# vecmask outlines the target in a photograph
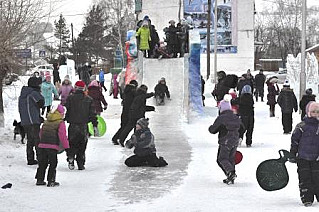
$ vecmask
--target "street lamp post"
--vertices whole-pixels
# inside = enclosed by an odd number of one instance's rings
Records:
[[[301,63],[300,82],[300,91],[299,95],[300,99],[301,99],[304,92],[306,88],[306,74],[305,69],[306,69],[305,65],[306,51],[305,53],[306,45],[306,4],[307,0],[303,0],[302,5],[302,24],[301,48]]]

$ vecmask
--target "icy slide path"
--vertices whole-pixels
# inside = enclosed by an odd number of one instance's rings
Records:
[[[115,175],[110,191],[118,198],[127,203],[133,203],[142,200],[150,200],[161,196],[180,184],[183,178],[187,173],[186,171],[191,158],[191,150],[186,137],[183,132],[181,127],[184,98],[183,81],[184,77],[183,72],[184,58],[178,58],[174,59],[165,59],[161,60],[153,59],[148,59],[144,60],[142,83],[148,86],[148,92],[152,92],[159,79],[165,77],[171,96],[172,101],[166,101],[165,106],[155,106],[155,99],[151,98],[147,100],[147,105],[152,105],[156,107],[156,112],[147,112],[145,116],[150,118],[150,128],[154,135],[157,149],[157,155],[165,158],[169,164],[167,167],[161,168],[143,167],[133,168],[129,168],[124,165],[120,166]]]

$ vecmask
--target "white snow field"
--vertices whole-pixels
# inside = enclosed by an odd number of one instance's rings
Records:
[[[26,85],[28,77],[22,77],[11,86],[5,86],[3,92],[5,111],[5,127],[0,129],[0,186],[12,182],[12,189],[0,189],[0,211],[6,212],[11,211],[35,212],[42,211],[65,211],[69,212],[90,211],[98,212],[107,211],[179,211],[183,212],[212,211],[275,211],[307,211],[311,212],[318,211],[319,205],[316,201],[312,207],[306,208],[302,205],[299,197],[297,169],[296,164],[286,163],[290,178],[288,185],[280,191],[266,192],[260,188],[255,177],[257,165],[266,159],[279,158],[278,149],[290,149],[290,135],[284,135],[282,129],[280,108],[276,106],[276,117],[270,118],[266,102],[255,102],[255,124],[252,147],[248,148],[244,145],[238,149],[244,154],[243,161],[236,166],[237,178],[234,185],[226,185],[221,181],[226,177],[216,163],[216,158],[218,145],[217,136],[209,133],[208,128],[216,118],[217,112],[216,104],[210,93],[214,85],[207,80],[205,93],[206,99],[204,113],[196,115],[192,114],[188,123],[185,117],[185,85],[184,80],[186,75],[183,69],[184,59],[145,59],[144,64],[143,81],[152,92],[159,78],[165,77],[171,93],[172,101],[167,101],[164,106],[156,106],[156,111],[146,113],[146,117],[150,117],[150,128],[154,135],[158,154],[166,159],[169,165],[162,168],[143,167],[137,168],[129,168],[124,165],[124,160],[132,154],[132,150],[113,145],[111,139],[120,125],[121,99],[114,99],[105,92],[104,96],[109,104],[108,109],[102,114],[107,124],[107,133],[102,137],[89,139],[86,155],[86,170],[68,170],[65,153],[60,154],[57,170],[57,180],[61,183],[59,187],[50,188],[35,185],[35,178],[36,166],[26,166],[25,144],[20,144],[19,137],[14,142],[12,121],[19,118],[17,103],[22,85]],[[294,126],[300,121],[300,114],[294,113]],[[147,100],[147,105],[154,105],[154,98]],[[111,77],[106,74],[106,82],[109,86]]]

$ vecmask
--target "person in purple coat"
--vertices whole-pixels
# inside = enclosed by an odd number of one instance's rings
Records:
[[[93,100],[95,106],[95,110],[97,115],[100,115],[102,111],[107,109],[107,105],[108,105],[105,99],[103,94],[102,93],[102,89],[99,84],[97,80],[93,80],[89,85],[88,90],[88,94]],[[102,102],[104,106],[102,109],[102,104],[101,104]]]
[[[66,75],[63,82],[62,81],[62,86],[60,87],[58,92],[61,97],[61,104],[64,105],[65,105],[67,97],[74,91],[72,84],[69,78],[69,75]]]
[[[319,203],[319,103],[311,101],[306,107],[306,116],[303,121],[296,125],[296,126],[291,137],[291,147],[290,152],[292,156],[289,160],[290,162],[297,163],[297,169],[299,181],[299,185],[300,195],[302,203],[306,206],[311,206],[314,200],[314,195]]]

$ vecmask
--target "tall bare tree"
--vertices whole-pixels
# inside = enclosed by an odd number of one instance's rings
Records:
[[[14,53],[16,49],[21,49],[25,48],[25,40],[26,36],[30,31],[34,25],[40,22],[44,18],[42,17],[48,16],[48,11],[43,11],[44,7],[45,9],[44,4],[49,4],[49,0],[45,2],[41,0],[1,0],[0,3],[0,66],[0,125],[3,126],[3,115],[4,111],[3,102],[3,86],[2,82],[8,72],[12,70],[13,65],[19,62]]]
[[[131,29],[134,29],[135,25],[134,10],[134,1],[132,0],[101,0],[99,5],[102,5],[106,12],[107,17],[106,22],[107,20],[106,24],[110,30],[110,31],[106,32],[110,37],[110,39],[114,41],[121,49],[124,56],[123,48],[124,50],[124,45],[126,38],[126,32]]]

